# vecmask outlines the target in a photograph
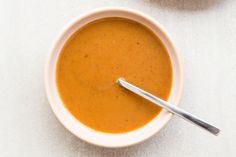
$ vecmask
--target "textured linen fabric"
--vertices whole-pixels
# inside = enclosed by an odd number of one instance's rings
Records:
[[[7,157],[19,156],[24,157],[32,156],[37,157],[111,157],[174,157],[178,156],[185,157],[198,157],[202,156],[215,157],[234,157],[236,153],[236,82],[236,0],[230,0],[106,0],[20,0],[14,1],[0,0],[0,125],[0,157]],[[45,95],[43,78],[45,61],[53,42],[65,26],[72,20],[89,10],[106,6],[122,6],[139,10],[149,15],[158,21],[166,28],[180,53],[184,67],[184,93],[180,103],[181,107],[203,118],[219,127],[222,131],[219,136],[215,137],[177,117],[173,118],[164,129],[148,140],[140,144],[131,147],[118,149],[109,149],[97,147],[86,143],[78,139],[63,127],[57,120],[49,106]]]

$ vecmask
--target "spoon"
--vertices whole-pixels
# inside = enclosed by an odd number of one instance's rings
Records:
[[[220,130],[216,127],[201,119],[184,110],[161,99],[139,88],[125,81],[124,78],[119,78],[117,81],[118,84],[124,88],[129,90],[138,95],[159,106],[174,114],[175,114],[182,118],[191,122],[196,125],[217,136],[219,134]]]

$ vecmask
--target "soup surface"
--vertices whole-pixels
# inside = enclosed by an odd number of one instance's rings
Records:
[[[119,86],[116,81],[119,77],[123,77],[128,81],[167,101],[171,90],[172,80],[172,71],[171,62],[166,49],[163,45],[159,38],[154,35],[154,33],[144,26],[136,22],[127,19],[119,18],[105,18],[88,24],[77,31],[70,37],[62,49],[57,63],[56,74],[56,80],[59,93],[64,104],[74,117],[87,126],[98,131],[113,133],[120,133],[130,131],[141,127],[149,122],[160,112],[161,108],[126,90]]]

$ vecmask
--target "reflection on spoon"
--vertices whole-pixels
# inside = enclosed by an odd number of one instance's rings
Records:
[[[119,78],[117,81],[118,84],[124,88],[127,89],[140,96],[161,107],[174,114],[178,115],[178,116],[183,118],[204,129],[215,135],[218,135],[220,131],[219,129],[205,121],[178,107],[169,103],[139,88],[125,81],[124,78]]]

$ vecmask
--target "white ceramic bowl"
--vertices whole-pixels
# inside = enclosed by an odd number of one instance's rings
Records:
[[[51,53],[46,66],[45,80],[46,92],[52,109],[59,120],[68,130],[81,139],[88,142],[99,146],[110,147],[123,147],[132,145],[140,142],[150,137],[159,131],[169,121],[172,116],[173,115],[164,110],[162,110],[160,114],[147,124],[139,129],[129,132],[125,133],[115,134],[99,132],[89,128],[73,117],[63,104],[63,103],[59,96],[56,85],[55,80],[56,65],[59,54],[61,49],[68,38],[77,30],[85,25],[90,22],[101,18],[110,17],[121,17],[131,19],[140,23],[146,26],[154,32],[161,40],[166,47],[171,58],[172,65],[173,69],[173,84],[170,96],[168,101],[174,104],[178,104],[181,96],[183,83],[183,75],[182,68],[179,56],[166,31],[158,22],[144,14],[137,11],[124,8],[105,8],[101,9],[97,9],[82,16],[78,18],[67,27],[58,38],[54,45],[54,46],[50,53]]]

